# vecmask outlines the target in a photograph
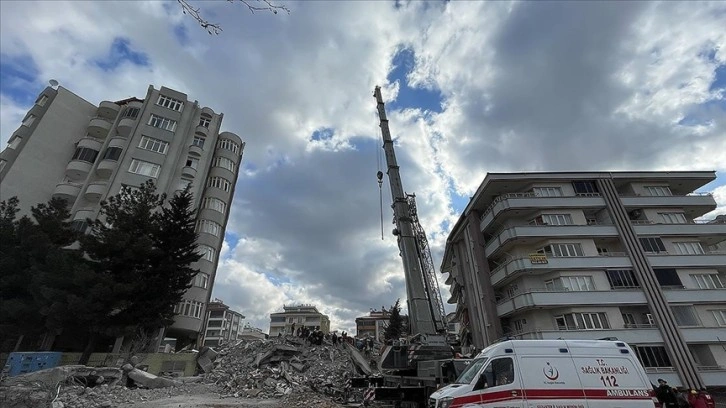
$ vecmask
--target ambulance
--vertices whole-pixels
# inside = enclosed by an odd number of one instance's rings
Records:
[[[647,408],[660,407],[651,383],[631,348],[625,342],[598,340],[507,340],[489,346],[470,362],[469,366],[454,382],[434,392],[429,399],[427,408]]]

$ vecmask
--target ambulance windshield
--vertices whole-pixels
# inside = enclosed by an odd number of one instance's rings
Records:
[[[487,357],[483,357],[472,360],[468,367],[462,373],[458,378],[455,383],[458,384],[470,384],[476,377],[478,373],[484,365],[488,359]]]

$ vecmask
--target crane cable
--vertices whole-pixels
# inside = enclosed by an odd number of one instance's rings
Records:
[[[377,165],[377,181],[379,189],[379,207],[380,217],[381,239],[384,240],[384,232],[383,209],[382,191],[383,177],[383,173],[381,170],[381,158],[380,151],[376,148],[374,151],[376,155]],[[376,135],[378,140],[382,140],[382,135],[380,127],[380,119],[376,111],[374,115],[378,121]]]

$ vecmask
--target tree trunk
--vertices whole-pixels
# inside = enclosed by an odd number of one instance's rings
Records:
[[[94,332],[91,333],[86,346],[79,360],[78,364],[83,365],[87,364],[94,349],[98,338],[98,334]]]
[[[17,352],[19,349],[22,343],[24,338],[24,334],[21,334],[18,338],[18,339],[13,350],[15,352]]]

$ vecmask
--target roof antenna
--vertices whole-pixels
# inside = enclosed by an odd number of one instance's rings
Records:
[[[54,89],[57,89],[57,87],[59,84],[59,82],[58,81],[54,79],[50,79],[49,82],[50,86]]]

